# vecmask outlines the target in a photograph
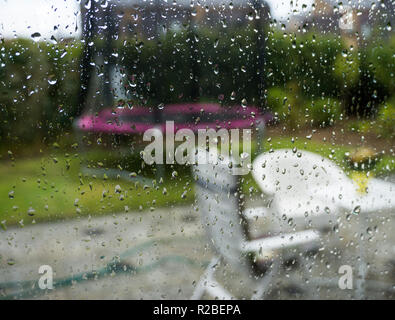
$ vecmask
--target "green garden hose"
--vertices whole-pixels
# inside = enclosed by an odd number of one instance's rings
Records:
[[[140,252],[149,248],[158,243],[168,241],[168,239],[159,239],[155,240],[150,240],[125,251],[117,258],[113,258],[108,264],[96,271],[82,272],[75,275],[53,280],[55,288],[63,288],[81,282],[89,280],[93,280],[110,275],[115,275],[126,274],[135,275],[151,271],[168,262],[173,262],[190,265],[196,267],[204,267],[208,265],[208,261],[200,262],[184,256],[176,255],[168,255],[163,257],[152,263],[145,266],[133,266],[122,261],[124,259],[132,256]],[[28,298],[48,292],[47,290],[43,290],[36,286],[37,282],[38,281],[29,280],[25,281],[20,281],[0,283],[0,289],[14,288],[21,287],[21,291],[12,294],[0,296],[0,300],[21,299]]]

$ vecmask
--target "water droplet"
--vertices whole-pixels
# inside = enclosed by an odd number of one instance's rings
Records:
[[[38,42],[41,38],[41,34],[38,32],[34,32],[36,33],[31,34],[31,39],[32,37],[33,41]]]
[[[249,154],[249,153],[244,152],[242,153],[241,154],[241,160],[244,160],[248,159],[250,155]]]
[[[86,9],[90,9],[91,7],[91,0],[87,0],[84,5],[84,6]]]
[[[352,212],[354,215],[358,215],[361,211],[361,207],[359,205],[355,207]]]
[[[108,4],[109,3],[105,0],[101,1],[100,7],[101,6],[103,8],[107,8]]]
[[[8,265],[13,266],[15,263],[16,262],[12,259],[8,259],[7,262]]]
[[[330,214],[331,211],[329,207],[325,207],[325,209],[324,209],[327,214]]]
[[[48,78],[48,80],[47,80],[50,85],[55,85],[57,82],[57,80],[54,75],[50,75]]]
[[[219,69],[218,65],[215,65],[214,70],[213,70],[215,75],[218,75],[219,73]]]
[[[217,38],[214,43],[214,48],[217,48],[218,44],[219,44],[219,40]]]
[[[248,107],[247,106],[247,101],[244,97],[241,102],[241,106],[244,108]]]

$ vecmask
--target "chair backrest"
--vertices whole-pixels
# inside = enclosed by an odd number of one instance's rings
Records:
[[[232,169],[230,165],[231,159],[222,157],[220,160],[217,153],[211,151],[209,155],[206,150],[198,149],[198,157],[210,157],[211,163],[205,164],[197,164],[192,166],[192,170],[195,181],[195,195],[197,203],[197,207],[204,227],[212,245],[217,253],[224,257],[227,262],[240,267],[245,265],[245,259],[242,259],[241,244],[247,239],[246,235],[245,222],[241,214],[242,206],[239,198],[238,181],[238,177],[232,174]],[[212,163],[213,158],[215,163]]]
[[[369,180],[366,193],[357,192],[360,186],[346,175],[343,170],[332,161],[320,155],[306,151],[296,152],[290,149],[281,149],[262,154],[254,160],[252,174],[263,192],[276,197],[282,207],[287,208],[291,211],[295,211],[300,207],[305,211],[307,207],[317,207],[333,209],[359,210],[367,212],[381,210],[391,210],[394,206],[394,202],[390,200],[395,197],[395,185],[391,183],[374,179]]]
[[[267,152],[259,156],[254,160],[252,173],[255,179],[264,193],[271,195],[282,195],[286,197],[296,198],[305,195],[322,197],[323,196],[334,196],[334,194],[328,194],[328,190],[335,191],[339,193],[343,192],[347,193],[353,188],[349,178],[344,174],[343,170],[330,160],[317,154],[306,151],[295,152],[290,149],[280,149],[272,152]]]

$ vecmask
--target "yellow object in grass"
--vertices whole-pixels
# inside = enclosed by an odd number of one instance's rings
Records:
[[[367,193],[367,189],[369,180],[371,177],[371,175],[368,176],[366,173],[362,172],[355,171],[351,173],[351,178],[357,186],[357,192],[362,194]]]

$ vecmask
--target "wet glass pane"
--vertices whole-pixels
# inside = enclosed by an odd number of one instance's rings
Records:
[[[101,0],[0,0],[0,299],[384,299],[394,299],[395,239],[393,232],[395,203],[395,34],[395,2],[390,0],[353,1],[311,0],[296,1],[254,0],[221,1]]]

